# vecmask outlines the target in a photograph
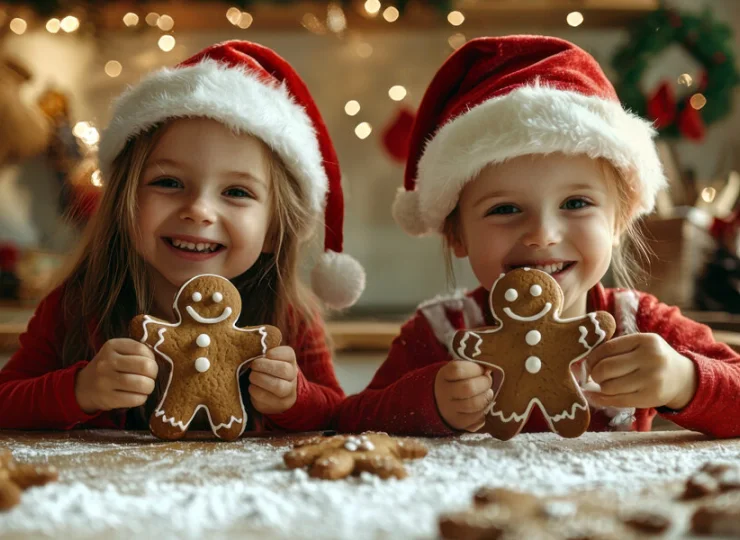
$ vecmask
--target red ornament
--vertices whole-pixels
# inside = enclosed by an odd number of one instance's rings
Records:
[[[703,120],[699,112],[687,102],[679,116],[677,124],[680,132],[688,139],[696,141],[702,141],[705,135],[706,128]]]
[[[7,243],[3,244],[0,244],[0,271],[7,272],[15,272],[20,254],[18,247],[14,244]]]
[[[676,102],[671,85],[667,82],[663,82],[652,97],[648,100],[647,107],[647,116],[655,121],[655,127],[659,129],[669,126],[674,122],[676,115]]]
[[[396,114],[394,118],[385,129],[382,135],[383,146],[392,159],[400,163],[405,162],[409,151],[409,140],[414,122],[415,118],[415,113],[403,106]]]
[[[720,64],[724,63],[726,60],[726,55],[722,52],[718,51],[713,54],[713,59],[715,63]]]

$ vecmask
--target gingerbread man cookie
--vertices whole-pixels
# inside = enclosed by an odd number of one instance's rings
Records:
[[[10,451],[0,448],[0,511],[7,510],[19,503],[23,491],[31,487],[44,485],[50,482],[57,480],[58,476],[57,470],[53,467],[19,463],[14,460]]]
[[[246,428],[247,416],[241,396],[239,381],[240,373],[247,364],[281,343],[281,332],[276,328],[268,325],[240,328],[236,326],[241,310],[241,298],[236,288],[225,278],[215,275],[200,275],[189,280],[181,287],[174,300],[174,308],[178,321],[170,323],[145,315],[136,316],[130,323],[131,337],[148,345],[171,366],[169,377],[161,400],[150,418],[150,428],[153,434],[162,439],[175,440],[183,437],[198,410],[205,409],[213,432],[219,438],[229,440],[237,439]]]
[[[384,479],[392,477],[403,478],[408,475],[402,463],[403,459],[419,459],[427,454],[427,447],[412,439],[403,439],[391,437],[385,433],[377,432],[370,432],[360,435],[338,435],[326,438],[322,437],[315,437],[296,444],[294,448],[283,456],[287,466],[292,469],[310,466],[308,474],[312,477],[333,480],[364,472],[372,473]]]
[[[609,313],[601,311],[570,319],[560,319],[559,312],[563,303],[563,294],[557,282],[548,274],[538,270],[521,268],[501,275],[492,288],[489,300],[491,311],[499,325],[493,327],[459,331],[453,337],[453,351],[458,357],[498,370],[503,377],[482,430],[501,440],[508,440],[520,432],[535,406],[541,409],[552,431],[566,437],[577,437],[587,430],[590,420],[589,408],[570,367],[587,355],[593,348],[611,338],[617,325]]]

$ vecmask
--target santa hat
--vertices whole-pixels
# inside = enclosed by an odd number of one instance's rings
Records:
[[[327,305],[337,308],[348,307],[356,302],[364,288],[365,274],[359,263],[348,255],[342,253],[344,205],[338,159],[324,122],[305,84],[287,61],[268,48],[246,41],[229,41],[211,46],[173,68],[156,71],[122,94],[115,103],[112,120],[101,138],[99,152],[100,169],[105,178],[109,177],[113,161],[131,138],[168,119],[190,117],[201,117],[213,119],[237,131],[251,134],[266,143],[281,159],[300,184],[308,199],[307,203],[317,215],[324,211],[325,230],[324,253],[312,273],[312,284],[316,293]]]
[[[583,154],[593,158],[604,158],[613,164],[630,184],[636,199],[633,216],[652,211],[657,193],[665,184],[662,167],[652,140],[655,132],[649,123],[623,109],[612,86],[593,57],[573,44],[557,38],[537,36],[480,37],[469,41],[449,58],[434,77],[422,100],[411,137],[403,187],[398,193],[393,208],[394,219],[412,236],[440,232],[445,219],[455,207],[463,187],[488,165],[523,155],[559,152],[572,155]]]

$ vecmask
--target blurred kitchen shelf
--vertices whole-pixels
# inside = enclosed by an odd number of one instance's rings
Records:
[[[464,32],[469,29],[501,29],[512,26],[567,27],[566,16],[575,10],[583,15],[582,28],[605,27],[623,27],[659,7],[660,0],[453,0],[453,8],[464,13],[465,22],[457,27],[451,26],[443,12],[422,2],[410,2],[405,12],[392,24],[383,19],[382,11],[371,17],[363,10],[364,1],[359,0],[343,11],[347,30],[382,31],[412,28],[440,29],[445,28],[457,32]],[[305,17],[311,21],[307,26],[319,32],[332,33],[326,31],[327,8],[329,1],[304,1],[281,5],[256,3],[247,10],[252,19],[248,30],[299,30]],[[227,4],[218,2],[181,1],[149,2],[145,11],[168,15],[175,20],[175,31],[235,28],[226,17]],[[99,28],[110,31],[124,31],[123,16],[129,12],[143,14],[143,8],[126,1],[109,2],[96,15]],[[143,20],[137,26],[145,28]]]

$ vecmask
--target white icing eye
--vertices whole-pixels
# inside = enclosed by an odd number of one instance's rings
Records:
[[[209,335],[205,334],[200,334],[196,339],[196,344],[200,347],[207,347],[210,345],[211,341]]]
[[[535,284],[531,286],[530,290],[530,294],[535,297],[539,297],[542,293],[542,289],[540,285]]]
[[[507,301],[511,302],[515,301],[518,297],[518,293],[515,289],[511,288],[512,289],[508,289],[505,293],[505,298]]]
[[[200,302],[202,299],[202,294],[199,292],[194,292],[192,296],[192,300],[195,302]]]
[[[222,293],[218,292],[215,292],[212,296],[212,300],[217,303],[221,302],[223,300],[223,296]]]

